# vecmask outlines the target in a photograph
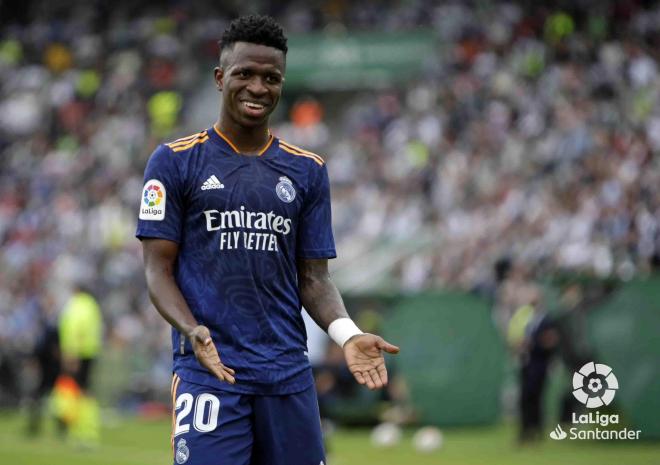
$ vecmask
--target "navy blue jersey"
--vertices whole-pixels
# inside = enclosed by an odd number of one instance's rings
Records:
[[[243,156],[224,135],[214,127],[194,135],[159,146],[151,156],[147,165],[136,236],[140,238],[158,238],[178,242],[179,248],[175,271],[175,279],[196,320],[209,328],[223,362],[236,371],[236,385],[219,381],[198,363],[188,340],[173,329],[174,371],[184,380],[233,392],[260,394],[287,394],[304,390],[313,383],[306,351],[306,337],[297,285],[296,259],[332,258],[336,256],[332,231],[328,174],[323,160],[317,155],[286,143],[272,136],[259,156]]]

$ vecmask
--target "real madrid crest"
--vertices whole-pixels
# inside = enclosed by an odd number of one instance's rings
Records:
[[[186,439],[181,439],[177,442],[177,446],[175,454],[175,459],[176,463],[180,465],[185,463],[188,459],[190,455],[189,449],[186,445]]]
[[[287,176],[283,176],[279,178],[280,182],[276,185],[275,189],[276,193],[280,200],[286,203],[292,203],[296,196],[296,191],[292,184],[292,182]]]

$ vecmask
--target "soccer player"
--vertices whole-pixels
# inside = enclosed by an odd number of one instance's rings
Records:
[[[300,306],[343,348],[346,361],[357,382],[375,390],[388,383],[383,352],[396,353],[400,350],[376,335],[362,333],[350,319],[335,285],[329,278],[327,260],[336,256],[331,224],[329,181],[323,158],[273,136],[267,123],[280,98],[284,81],[287,41],[281,28],[271,17],[245,16],[233,21],[220,40],[219,66],[214,69],[215,83],[222,97],[219,119],[211,128],[157,147],[147,164],[136,236],[142,240],[146,276],[150,296],[159,313],[173,326],[174,375],[171,389],[174,403],[172,443],[175,463],[195,465],[317,465],[325,463],[317,400],[306,350],[306,337]]]

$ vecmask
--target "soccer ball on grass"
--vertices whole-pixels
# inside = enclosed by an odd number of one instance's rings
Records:
[[[429,453],[439,449],[443,443],[443,436],[441,431],[436,426],[427,426],[419,429],[413,436],[413,443],[414,447],[418,452]]]

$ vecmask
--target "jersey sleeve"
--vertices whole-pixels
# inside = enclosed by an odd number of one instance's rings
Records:
[[[320,258],[336,258],[336,252],[332,228],[330,190],[327,168],[324,164],[317,172],[316,179],[312,181],[304,201],[298,228],[297,247],[297,257],[313,259]]]
[[[136,236],[141,240],[145,238],[157,238],[180,242],[182,228],[183,194],[183,183],[176,162],[176,157],[166,145],[160,145],[152,154],[147,164],[144,175],[144,184],[140,197],[140,205]]]

